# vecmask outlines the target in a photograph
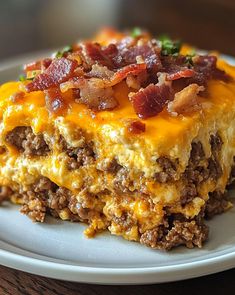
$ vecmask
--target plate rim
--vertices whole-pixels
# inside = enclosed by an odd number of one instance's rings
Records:
[[[215,273],[233,268],[235,265],[235,252],[226,253],[219,256],[192,262],[183,263],[178,265],[171,265],[151,267],[123,268],[114,268],[86,266],[82,266],[49,261],[14,253],[6,250],[0,249],[0,260],[2,265],[16,269],[33,274],[47,277],[57,279],[83,283],[102,284],[115,284],[119,285],[132,284],[145,284],[169,282],[188,279],[198,277]],[[186,271],[190,269],[190,273]],[[31,253],[28,250],[27,253]]]
[[[138,267],[122,268],[83,266],[76,265],[68,263],[64,263],[48,261],[46,255],[44,260],[33,257],[33,253],[29,251],[25,252],[30,254],[28,255],[19,254],[9,251],[0,248],[0,265],[12,268],[36,275],[45,276],[50,278],[70,281],[83,283],[100,284],[108,284],[106,285],[119,284],[123,285],[132,284],[145,284],[169,282],[188,279],[211,274],[230,269],[235,267],[235,251],[208,258],[201,260],[179,264],[160,266]],[[19,66],[28,61],[33,59],[35,56],[40,57],[51,51],[45,51],[30,53],[3,61],[0,62],[0,72],[4,72],[5,70]],[[230,63],[235,64],[235,57],[227,55],[221,54],[222,58]]]

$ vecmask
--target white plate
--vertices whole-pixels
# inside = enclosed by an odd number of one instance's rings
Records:
[[[186,279],[206,275],[235,267],[235,209],[216,217],[209,222],[210,230],[210,238],[203,249],[188,249],[181,247],[169,252],[164,252],[152,250],[137,243],[125,241],[121,238],[112,236],[108,233],[103,233],[92,239],[86,239],[82,233],[85,227],[83,224],[64,222],[50,218],[43,224],[32,223],[29,219],[18,212],[18,207],[5,202],[0,209],[0,264],[32,273],[59,279],[80,282],[110,284],[137,284],[156,283]],[[20,69],[14,65],[20,64],[22,60],[15,60],[11,67],[0,69],[0,81],[16,78]]]

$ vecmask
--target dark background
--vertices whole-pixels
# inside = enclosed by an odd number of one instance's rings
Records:
[[[205,49],[216,49],[228,54],[235,55],[235,0],[229,0],[122,0],[0,0],[0,60],[15,55],[43,49],[59,47],[70,43],[82,37],[92,35],[100,27],[105,25],[114,26],[120,28],[126,28],[136,26],[141,26],[150,30],[155,34],[167,33],[173,37],[177,37],[185,41]]]

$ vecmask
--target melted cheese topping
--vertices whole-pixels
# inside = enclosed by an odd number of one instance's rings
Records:
[[[0,117],[2,120],[2,136],[17,126],[32,126],[35,133],[48,132],[49,134],[53,131],[55,127],[62,129],[68,129],[67,133],[70,133],[69,126],[77,126],[85,129],[88,137],[97,139],[101,142],[105,142],[105,146],[101,146],[104,157],[119,155],[120,164],[124,163],[132,168],[135,167],[143,171],[149,176],[152,174],[146,166],[152,167],[152,163],[148,162],[154,160],[161,155],[170,155],[171,158],[179,158],[183,166],[187,161],[189,152],[188,147],[193,139],[197,136],[200,129],[206,122],[214,121],[218,118],[234,109],[235,91],[235,83],[230,83],[226,84],[220,81],[210,81],[208,89],[209,96],[202,99],[203,111],[193,113],[188,115],[173,117],[166,110],[154,117],[144,120],[146,127],[146,132],[138,135],[132,135],[128,133],[126,126],[129,119],[138,119],[128,98],[128,94],[129,90],[124,82],[115,87],[115,95],[119,103],[119,107],[112,111],[104,111],[95,113],[83,105],[75,103],[71,100],[71,93],[66,93],[64,98],[68,102],[69,107],[66,113],[63,117],[56,117],[48,113],[45,104],[44,94],[40,91],[30,93],[26,93],[25,97],[21,103],[15,103],[11,101],[10,97],[21,89],[21,82],[12,82],[4,84],[0,88]],[[220,68],[224,69],[230,74],[235,77],[235,69],[222,61],[219,61]]]

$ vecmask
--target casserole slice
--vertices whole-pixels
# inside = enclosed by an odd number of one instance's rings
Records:
[[[20,210],[34,221],[43,222],[47,214],[64,220],[79,221],[89,224],[85,232],[89,238],[101,231],[108,229],[111,233],[156,249],[170,249],[181,244],[191,248],[195,246],[201,247],[209,235],[205,219],[228,209],[232,206],[226,196],[226,186],[232,182],[234,175],[235,137],[235,69],[213,55],[202,55],[192,54],[191,50],[168,39],[155,39],[149,33],[141,31],[137,34],[123,33],[106,28],[93,39],[77,43],[48,58],[28,64],[24,67],[25,75],[20,81],[9,82],[0,86],[0,160],[1,201],[8,200],[21,206]]]

